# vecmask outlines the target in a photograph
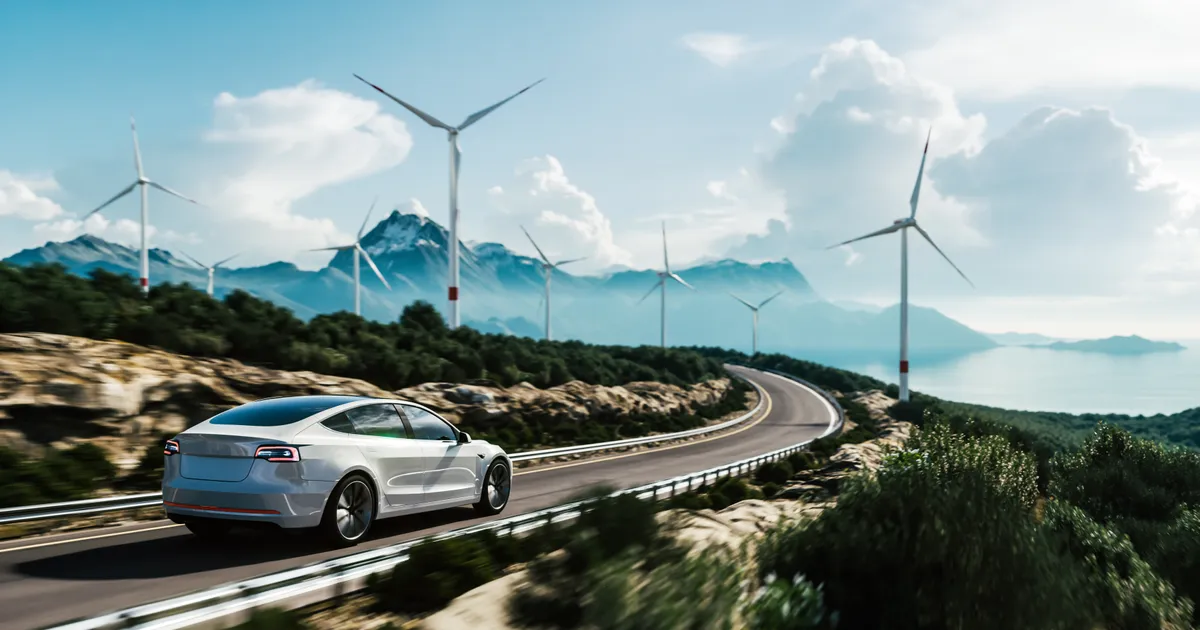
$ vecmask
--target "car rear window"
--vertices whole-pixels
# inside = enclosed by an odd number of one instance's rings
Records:
[[[219,425],[264,426],[281,426],[297,422],[322,411],[359,399],[352,396],[302,396],[295,397],[268,399],[245,404],[225,411],[211,418],[209,423]]]

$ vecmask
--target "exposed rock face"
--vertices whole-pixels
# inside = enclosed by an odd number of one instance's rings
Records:
[[[632,383],[622,387],[603,387],[574,382],[542,391],[524,382],[513,387],[428,383],[390,393],[364,381],[307,372],[291,372],[251,366],[231,360],[188,357],[122,342],[101,341],[51,334],[0,334],[0,445],[34,453],[43,445],[63,445],[84,439],[104,447],[117,465],[135,465],[144,445],[160,434],[178,432],[225,409],[264,397],[316,394],[343,394],[403,398],[426,404],[456,423],[462,418],[485,419],[536,409],[580,421],[602,411],[675,413],[697,404],[717,403],[731,385],[726,378],[685,388],[656,383]]]

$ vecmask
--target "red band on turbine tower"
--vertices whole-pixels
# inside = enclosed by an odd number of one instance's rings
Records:
[[[909,373],[909,362],[905,360],[900,362],[900,373]]]
[[[140,278],[140,286],[143,287],[147,287],[148,285],[148,279],[144,277]]]
[[[457,301],[458,297],[458,287],[450,286],[448,293],[450,301]]]

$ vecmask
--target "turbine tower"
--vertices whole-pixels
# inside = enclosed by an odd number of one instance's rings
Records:
[[[215,269],[228,262],[240,254],[235,254],[210,266],[204,265],[185,252],[182,252],[186,258],[199,267],[207,271],[207,293],[210,297],[214,296],[214,275]]]
[[[925,230],[919,226],[915,218],[922,179],[931,133],[930,129],[923,153],[915,185],[910,200],[910,215],[906,218],[895,220],[892,225],[864,236],[849,240],[830,247],[831,249],[859,241],[899,231],[901,235],[901,281],[900,328],[899,401],[909,401],[908,376],[909,372],[908,355],[908,257],[907,228],[913,228],[973,287],[973,283],[949,258],[936,244]]]
[[[365,259],[374,273],[390,291],[390,286],[380,271],[361,244],[368,221],[375,204],[373,202],[353,244],[315,249],[308,251],[338,251],[351,250],[353,254],[353,264],[355,315],[361,315],[360,255]]]
[[[84,216],[83,221],[131,192],[140,186],[141,200],[140,231],[140,284],[143,294],[149,294],[149,266],[147,240],[148,214],[148,195],[147,186],[153,187],[193,204],[200,205],[198,202],[147,178],[144,173],[137,136],[135,120],[130,118],[137,180],[107,201]]]
[[[661,327],[660,336],[662,349],[666,347],[666,292],[667,280],[673,280],[694,291],[694,287],[686,282],[681,277],[670,270],[669,262],[667,252],[667,246],[665,228],[665,222],[663,222],[662,230],[663,236],[664,270],[657,272],[658,280],[651,288],[638,302],[639,304],[652,294],[656,288],[661,290]]]
[[[543,271],[545,278],[545,292],[544,296],[545,306],[545,338],[547,341],[551,340],[551,279],[553,270],[562,265],[583,260],[583,257],[574,259],[562,260],[556,263],[552,263],[528,233],[523,226],[520,227],[535,248],[541,260],[540,266]]]
[[[781,290],[758,304],[757,306],[753,305],[732,293],[730,295],[750,309],[752,313],[753,328],[752,355],[758,354],[757,347],[758,332],[757,334],[758,314],[760,309],[785,291]]]
[[[450,147],[449,208],[449,280],[448,297],[450,304],[450,318],[449,327],[453,329],[459,327],[460,319],[458,299],[459,271],[458,207],[458,175],[461,159],[461,154],[458,144],[458,135],[463,131],[503,105],[545,80],[540,79],[510,96],[490,106],[472,114],[456,127],[447,124],[389,93],[358,75],[353,74],[358,79],[406,109],[429,125],[446,131]]]

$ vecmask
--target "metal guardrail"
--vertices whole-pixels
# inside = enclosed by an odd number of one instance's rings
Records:
[[[500,535],[515,535],[576,518],[590,501],[578,501],[512,517],[457,529],[294,569],[282,571],[96,617],[56,626],[51,630],[109,630],[135,628],[142,630],[174,630],[184,628],[227,628],[252,610],[272,606],[294,609],[364,588],[368,576],[385,572],[408,559],[408,550],[423,542],[464,536],[491,530]],[[701,471],[616,492],[608,496],[634,494],[641,499],[655,501],[697,488],[725,477],[748,475],[763,464],[779,460],[806,449],[815,440],[841,433],[845,420],[844,412],[834,399],[821,390],[793,377],[778,374],[820,394],[833,411],[829,429],[821,436],[762,455]]]
[[[0,509],[0,525],[14,523],[56,519],[157,506],[162,504],[161,491],[78,501],[24,506]],[[606,442],[561,447],[511,454],[508,458],[515,463],[570,455],[583,454],[688,438],[725,430],[752,418],[762,410],[764,397],[761,388],[751,381],[744,379],[758,392],[759,398],[755,407],[745,414],[719,424],[682,431]]]

